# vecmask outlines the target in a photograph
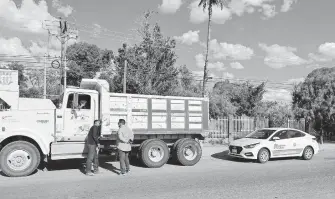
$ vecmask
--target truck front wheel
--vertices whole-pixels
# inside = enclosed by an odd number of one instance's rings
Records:
[[[140,157],[144,165],[150,168],[157,168],[161,167],[168,161],[169,157],[169,151],[168,147],[164,141],[156,139],[154,140],[152,140],[144,144],[140,150]]]
[[[202,150],[200,145],[196,140],[192,139],[186,139],[181,141],[177,144],[176,151],[176,157],[179,163],[185,166],[192,166],[199,162],[199,161],[201,158],[202,154]]]
[[[6,145],[0,152],[0,166],[1,170],[6,176],[13,177],[20,177],[27,176],[31,174],[36,170],[39,165],[41,161],[41,156],[38,149],[32,144],[28,142],[22,141],[16,141]]]

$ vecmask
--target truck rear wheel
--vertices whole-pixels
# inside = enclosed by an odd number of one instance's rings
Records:
[[[154,140],[149,141],[142,146],[140,153],[140,157],[144,165],[151,168],[158,168],[163,166],[168,161],[169,157],[169,151],[168,147],[165,142],[161,141],[163,140],[154,139]]]
[[[10,143],[3,148],[0,153],[0,168],[4,174],[10,177],[20,177],[27,176],[31,174],[36,170],[39,165],[41,161],[41,156],[39,150],[32,144],[28,142],[22,141],[17,141]]]
[[[177,156],[177,147],[179,143],[189,139],[191,138],[183,138],[178,140],[174,143],[174,144],[171,151],[172,151],[172,158],[173,162],[178,163],[179,163]]]
[[[196,140],[192,139],[186,139],[181,141],[177,144],[176,151],[176,157],[179,163],[185,166],[192,166],[199,162],[201,158],[202,154],[202,150],[200,145]]]

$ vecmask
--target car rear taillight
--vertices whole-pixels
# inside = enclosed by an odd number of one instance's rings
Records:
[[[312,139],[313,141],[317,141],[317,140],[314,136]]]

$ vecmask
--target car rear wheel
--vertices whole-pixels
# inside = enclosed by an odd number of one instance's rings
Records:
[[[308,160],[312,159],[313,155],[314,155],[314,151],[312,147],[308,146],[304,149],[303,155],[304,156],[302,156],[304,160]]]
[[[257,158],[258,162],[263,164],[267,162],[270,158],[270,154],[268,150],[264,148],[263,148],[259,150]]]

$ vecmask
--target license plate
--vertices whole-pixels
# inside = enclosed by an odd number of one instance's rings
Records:
[[[237,149],[232,149],[232,153],[237,153]]]

